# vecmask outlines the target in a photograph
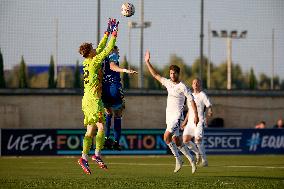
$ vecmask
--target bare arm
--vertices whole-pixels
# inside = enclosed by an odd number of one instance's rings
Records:
[[[154,78],[160,82],[161,82],[161,78],[162,78],[156,71],[153,67],[150,62],[150,53],[147,49],[144,59],[145,59],[145,62],[149,71]]]
[[[208,109],[207,113],[208,117],[212,117],[213,113],[212,106],[209,106]]]
[[[189,111],[188,111],[184,120],[182,123],[181,128],[184,129],[187,124],[189,116]]]
[[[197,108],[196,104],[194,100],[191,100],[191,105],[193,109],[195,117],[194,119],[194,123],[197,125],[199,121],[198,112],[197,113]]]
[[[131,74],[137,74],[137,72],[133,70],[130,69],[130,70],[125,69],[121,68],[114,63],[115,62],[110,62],[110,68],[112,71],[119,72],[123,72]]]

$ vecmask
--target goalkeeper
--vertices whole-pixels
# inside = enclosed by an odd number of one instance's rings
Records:
[[[104,125],[105,121],[104,112],[104,108],[103,103],[101,99],[102,91],[102,81],[103,77],[102,66],[102,62],[109,54],[112,50],[115,45],[116,41],[117,34],[118,24],[114,19],[110,19],[108,23],[108,28],[98,46],[96,49],[93,48],[91,43],[83,43],[79,49],[79,53],[86,59],[83,61],[84,81],[84,95],[82,101],[82,108],[84,115],[84,124],[87,130],[84,137],[83,142],[83,146],[82,157],[77,161],[87,175],[91,173],[88,163],[88,155],[91,147],[93,143],[93,139],[95,135],[96,129],[98,129],[95,139],[96,143],[95,155],[92,156],[92,160],[96,161],[100,167],[100,168],[107,169],[107,167],[101,158],[101,150],[103,147],[105,138],[104,133]],[[112,33],[112,36],[106,48],[107,39],[110,33]]]

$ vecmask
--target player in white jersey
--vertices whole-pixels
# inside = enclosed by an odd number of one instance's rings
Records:
[[[200,163],[200,157],[201,159],[201,166],[208,166],[208,162],[206,156],[204,145],[203,143],[204,129],[206,122],[206,118],[205,113],[207,108],[207,110],[208,116],[212,116],[212,105],[208,97],[201,89],[201,83],[199,79],[194,79],[192,83],[193,93],[194,99],[197,106],[198,113],[199,119],[199,123],[195,124],[193,118],[192,120],[192,116],[194,113],[194,107],[189,107],[189,109],[186,117],[183,123],[182,124],[182,128],[184,128],[183,137],[183,143],[188,146],[190,150],[191,150],[196,154],[197,164]],[[190,140],[194,137],[195,144]]]
[[[180,155],[178,151],[179,150],[187,157],[192,167],[192,173],[194,173],[196,169],[194,158],[191,155],[188,148],[185,146],[179,138],[180,121],[184,105],[185,97],[187,98],[193,108],[194,113],[193,118],[195,123],[197,124],[199,120],[196,105],[193,99],[193,97],[189,89],[183,83],[179,81],[179,76],[180,68],[174,65],[170,66],[170,80],[160,76],[152,66],[150,62],[150,54],[147,50],[145,56],[145,61],[149,71],[154,78],[159,81],[162,85],[166,87],[168,92],[167,104],[166,113],[166,120],[167,128],[164,134],[164,140],[171,150],[176,159],[176,166],[174,172],[178,172],[181,168],[183,163]]]

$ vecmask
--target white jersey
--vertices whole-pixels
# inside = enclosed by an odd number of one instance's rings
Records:
[[[185,96],[188,100],[188,102],[192,101],[194,99],[190,90],[185,84],[181,82],[177,84],[173,82],[169,79],[163,78],[161,78],[161,84],[166,87],[166,88],[168,92],[167,103],[166,112],[166,116],[167,124],[171,124],[171,122],[176,120],[180,119],[181,116],[183,111],[185,99]]]
[[[205,107],[207,108],[211,106],[212,105],[208,97],[205,93],[205,92],[202,91],[198,93],[192,93],[193,96],[197,107],[198,115],[200,123],[205,121]],[[189,106],[189,119],[193,119],[194,117],[194,112],[192,106]],[[189,103],[188,101],[187,103]]]

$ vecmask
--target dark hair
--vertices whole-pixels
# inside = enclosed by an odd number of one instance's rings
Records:
[[[169,69],[179,74],[180,72],[180,68],[176,65],[171,65]]]
[[[84,43],[80,45],[79,49],[79,53],[85,58],[87,58],[89,56],[90,52],[92,49],[92,43]]]
[[[118,49],[118,46],[114,46],[113,50],[114,48],[115,50]]]

